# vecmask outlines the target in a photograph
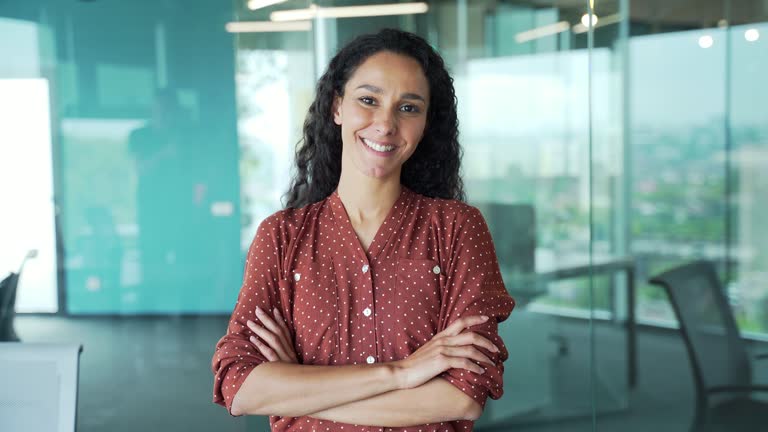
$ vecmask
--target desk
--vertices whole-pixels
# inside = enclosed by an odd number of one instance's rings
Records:
[[[79,361],[83,346],[75,344],[58,344],[36,343],[2,342],[0,346],[0,420],[0,430],[9,431],[42,431],[67,432],[75,431],[77,424],[77,404]]]
[[[504,266],[501,267],[502,276],[509,292],[515,298],[519,305],[524,305],[536,297],[547,294],[547,283],[556,281],[598,275],[608,275],[623,274],[626,280],[627,291],[626,300],[627,315],[625,324],[627,331],[626,352],[628,361],[627,374],[627,381],[630,389],[635,388],[637,379],[635,300],[635,282],[636,262],[634,258],[629,256],[614,256],[597,254],[591,257],[587,254],[572,254],[556,257],[544,250],[536,249],[535,271],[530,273],[505,270]],[[615,310],[615,301],[611,305]],[[616,320],[616,314],[614,309],[614,320]],[[612,299],[616,293],[612,291]]]

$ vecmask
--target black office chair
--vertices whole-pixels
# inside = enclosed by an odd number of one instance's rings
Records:
[[[768,385],[756,385],[752,383],[752,367],[746,346],[740,335],[734,316],[713,264],[707,261],[698,261],[669,270],[652,278],[649,282],[664,287],[671,301],[690,359],[696,390],[695,416],[690,431],[745,431],[768,431],[768,403],[751,398],[751,392],[768,392]],[[768,358],[768,355],[760,355],[761,359]]]
[[[20,340],[15,332],[14,323],[16,296],[19,280],[25,265],[28,260],[37,257],[37,250],[33,249],[27,252],[20,264],[18,272],[9,274],[0,284],[0,342],[19,342]]]
[[[536,231],[534,205],[518,203],[513,204],[492,202],[474,203],[481,211],[489,227],[499,264],[507,271],[529,274],[535,272]]]
[[[0,282],[0,342],[18,342],[19,339],[15,331],[13,321],[15,314],[15,308],[16,290],[18,283],[19,277],[18,273],[10,273],[7,277]]]

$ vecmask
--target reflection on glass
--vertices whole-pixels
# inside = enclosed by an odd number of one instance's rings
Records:
[[[128,139],[128,150],[135,159],[137,177],[136,196],[136,220],[139,226],[137,244],[138,248],[141,291],[154,292],[152,302],[167,303],[173,308],[179,308],[182,287],[190,283],[185,278],[194,264],[191,254],[195,248],[185,248],[185,233],[178,221],[187,218],[196,219],[199,204],[205,199],[207,185],[195,177],[201,173],[200,167],[194,166],[192,154],[196,153],[200,145],[198,141],[202,136],[197,126],[188,118],[172,90],[166,89],[158,91],[152,106],[152,117],[147,123],[131,132]]]

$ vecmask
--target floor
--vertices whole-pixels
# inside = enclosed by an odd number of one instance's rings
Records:
[[[211,382],[210,361],[214,345],[226,328],[226,317],[173,317],[73,318],[34,316],[19,316],[16,325],[20,338],[29,342],[69,342],[82,344],[78,423],[80,432],[161,431],[265,431],[263,418],[232,418],[220,407],[211,403]],[[596,430],[629,432],[636,431],[671,432],[686,431],[692,414],[693,387],[686,355],[680,339],[668,331],[641,330],[638,336],[639,386],[628,395],[628,405],[617,410],[603,394],[594,394],[600,413],[596,418]],[[588,377],[588,327],[579,323],[561,327],[568,342],[568,350],[557,380],[566,384],[570,377]],[[624,361],[622,344],[615,329],[598,327],[596,334],[597,373],[606,381],[622,378]],[[575,418],[546,421],[521,422],[493,427],[479,426],[477,431],[593,431],[593,420],[588,413]],[[566,385],[559,396],[562,400],[590,402],[593,396],[583,385],[568,390]],[[601,386],[596,386],[596,393],[606,393]]]

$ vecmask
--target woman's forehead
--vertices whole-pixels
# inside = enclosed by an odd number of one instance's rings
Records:
[[[420,64],[414,59],[408,56],[385,51],[373,55],[366,59],[354,72],[346,84],[347,90],[354,90],[362,87],[367,89],[376,88],[384,92],[394,90],[401,92],[419,94],[426,98],[429,91],[429,84]]]

